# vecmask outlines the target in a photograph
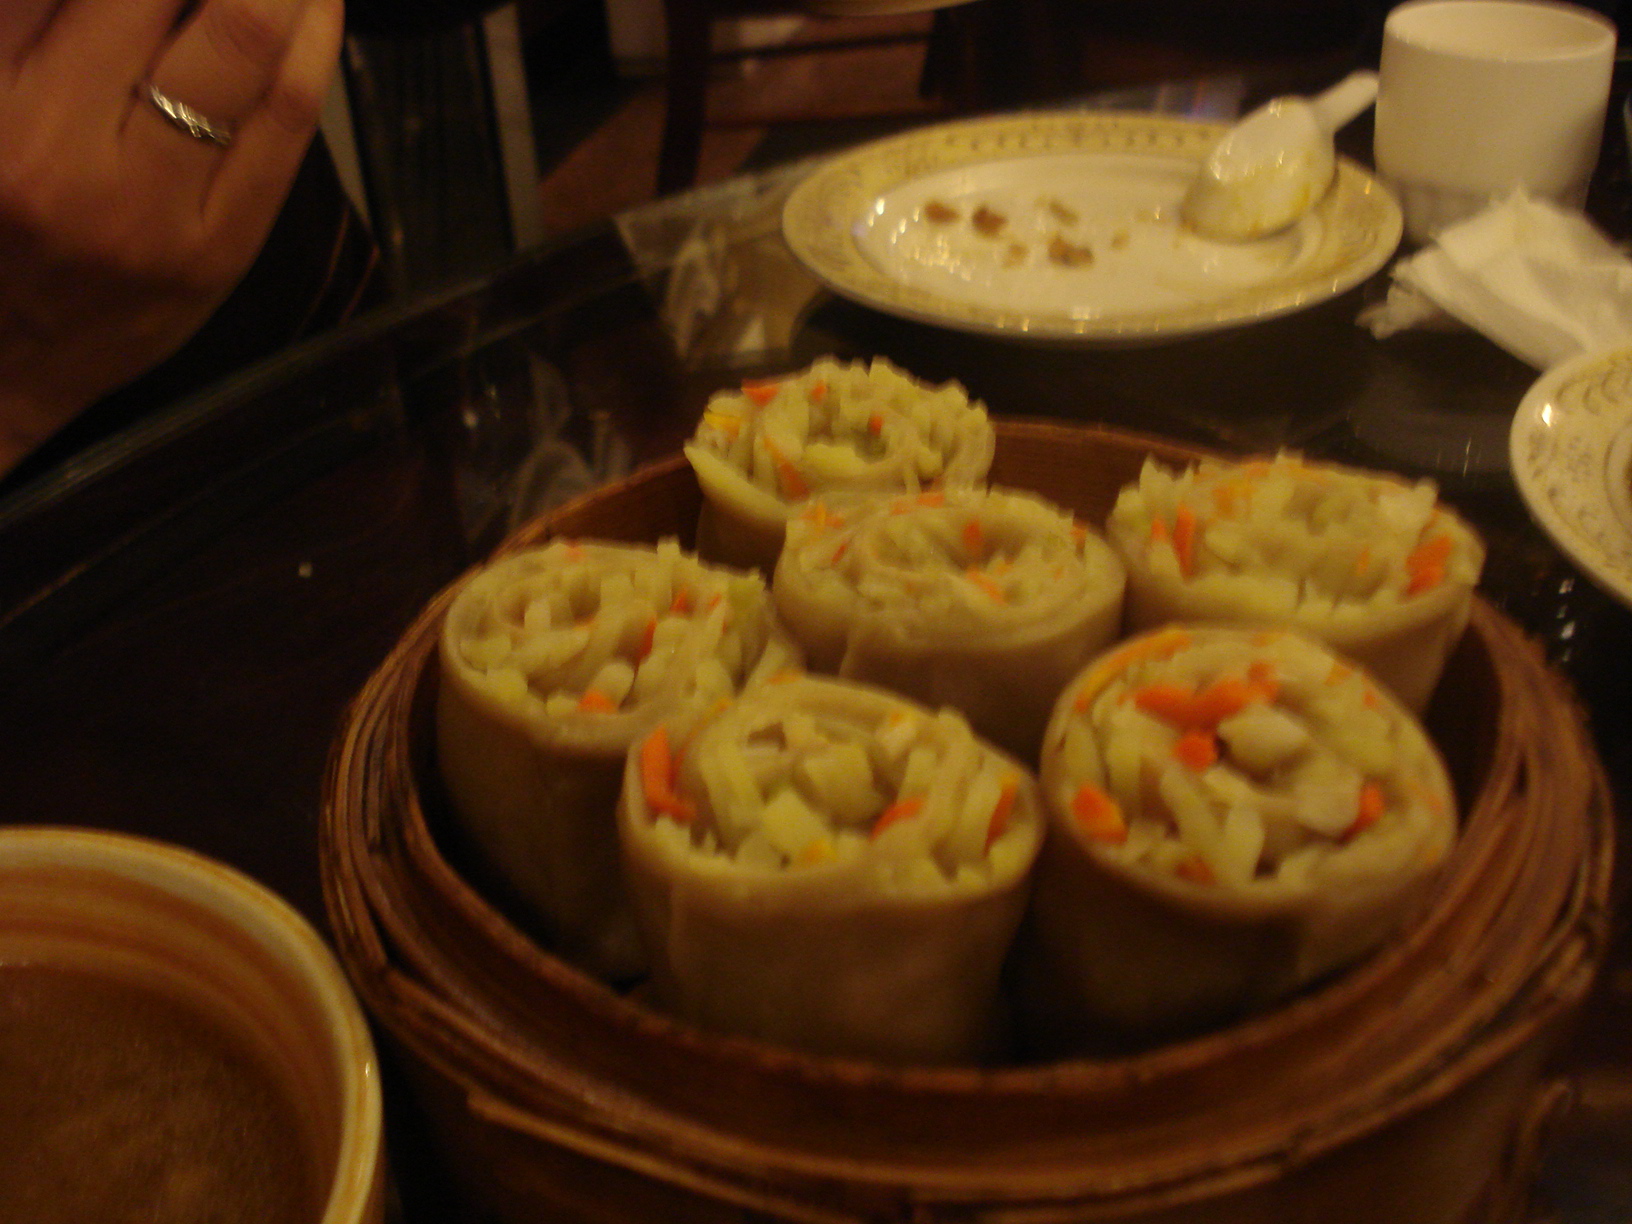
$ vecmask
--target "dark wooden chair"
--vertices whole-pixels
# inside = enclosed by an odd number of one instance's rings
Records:
[[[659,163],[659,192],[682,190],[695,181],[703,133],[708,124],[707,91],[712,65],[731,56],[813,53],[904,36],[853,36],[846,41],[798,40],[783,47],[719,53],[711,51],[712,31],[718,21],[752,15],[805,15],[816,21],[934,10],[927,40],[921,92],[929,115],[1049,103],[1075,94],[1200,75],[1250,71],[1276,92],[1310,89],[1328,83],[1357,63],[1389,0],[1153,0],[664,0],[669,33],[667,114]],[[777,116],[778,122],[831,116]]]
[[[953,112],[975,106],[980,90],[969,68],[969,24],[964,15],[1008,0],[858,0],[664,0],[667,29],[667,110],[659,162],[658,191],[665,194],[694,184],[703,134],[708,123],[707,96],[711,70],[721,59],[760,55],[808,54],[906,39],[927,41],[925,68],[919,91],[939,107]],[[928,35],[895,33],[803,40],[783,46],[731,52],[714,52],[711,41],[716,22],[743,17],[804,15],[816,21],[935,10],[934,23]],[[777,120],[792,121],[816,116],[790,115]]]

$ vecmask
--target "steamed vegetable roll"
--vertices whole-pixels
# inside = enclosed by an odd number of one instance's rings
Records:
[[[948,704],[962,711],[979,734],[1032,763],[1057,694],[1119,631],[1124,578],[1122,566],[1103,539],[1060,509],[1028,493],[966,489],[908,496],[812,502],[789,522],[787,540],[772,587],[779,614],[803,647],[811,667],[882,685],[934,707]]]
[[[622,887],[614,818],[625,753],[660,721],[678,731],[747,684],[797,664],[799,652],[776,621],[765,586],[758,577],[703,565],[669,541],[654,547],[558,541],[495,563],[471,577],[449,608],[440,643],[442,681],[438,707],[438,762],[451,802],[491,871],[537,913],[565,956],[604,976],[623,976],[640,968],[638,942]]]
[[[1439,756],[1412,715],[1363,671],[1313,640],[1288,631],[1172,627],[1125,642],[1094,664],[1062,694],[1044,743],[1042,778],[1051,827],[1035,885],[1025,990],[1031,1014],[1054,1045],[1069,1044],[1069,1034],[1093,1023],[1155,1033],[1217,1021],[1292,991],[1372,950],[1399,926],[1446,857],[1457,831],[1451,786]]]
[[[1041,839],[1041,811],[1033,776],[1016,762],[976,739],[955,711],[934,713],[882,690],[835,680],[807,677],[759,686],[684,742],[661,724],[629,756],[619,821],[631,892],[647,943],[657,995],[669,1008],[700,1025],[816,1052],[906,1063],[966,1061],[990,1054],[998,1021],[1000,968],[1025,905],[1027,876]]]
[[[1483,546],[1468,526],[1437,502],[1434,485],[1351,469],[1307,464],[1292,455],[1235,464],[1206,462],[1179,473],[1148,460],[1138,482],[1122,490],[1106,527],[1107,536],[1128,567],[1129,628],[1138,629],[1176,621],[1286,624],[1314,635],[1367,667],[1413,710],[1425,709],[1448,655],[1464,629],[1483,560]]]
[[[698,531],[699,551],[710,559],[771,572],[782,545],[784,525],[792,509],[813,495],[840,492],[911,492],[984,483],[994,452],[995,435],[984,406],[955,382],[933,387],[914,379],[882,359],[848,364],[824,357],[803,372],[782,380],[744,383],[740,391],[718,393],[710,400],[694,437],[685,449],[706,499]]]

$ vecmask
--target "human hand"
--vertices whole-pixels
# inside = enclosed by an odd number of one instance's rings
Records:
[[[0,0],[0,475],[83,408],[164,360],[196,332],[247,271],[265,240],[314,132],[339,52],[343,0],[140,0]],[[232,133],[226,146],[190,134],[163,113],[142,87],[147,83]]]

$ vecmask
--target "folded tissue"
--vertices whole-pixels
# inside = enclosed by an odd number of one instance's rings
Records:
[[[1431,244],[1395,265],[1387,298],[1362,312],[1359,321],[1381,339],[1409,327],[1442,324],[1449,318],[1471,327],[1526,363],[1542,370],[1583,352],[1632,340],[1632,262],[1581,214],[1517,192],[1442,232]]]

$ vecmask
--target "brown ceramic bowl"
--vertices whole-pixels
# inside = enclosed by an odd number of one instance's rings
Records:
[[[182,1097],[189,1086],[216,1076],[267,1084],[267,1092],[241,1107],[278,1115],[267,1123],[251,1114],[207,1115],[204,1124],[157,1110],[95,1132],[113,1138],[121,1157],[103,1155],[99,1177],[126,1155],[134,1162],[170,1162],[166,1178],[229,1187],[251,1167],[267,1178],[307,1183],[277,1202],[311,1224],[377,1224],[382,1218],[382,1130],[378,1071],[366,1021],[335,960],[311,926],[284,901],[234,869],[177,847],[124,835],[46,827],[0,829],[0,972],[9,974],[8,1008],[32,997],[37,1023],[105,1035],[108,1046],[126,1043],[131,1064],[144,1050],[186,1047],[167,1064],[168,1082],[154,1071],[158,1097]],[[240,1149],[177,1153],[177,1136],[224,1128],[226,1115],[285,1150],[244,1155]],[[134,1107],[128,1084],[120,1081],[59,1122],[79,1136]],[[235,1092],[206,1086],[198,1090],[199,1112],[249,1099]],[[82,1082],[94,1082],[100,1071],[67,1049],[58,1056]],[[156,1136],[152,1147],[131,1153],[129,1136],[147,1130]],[[98,1164],[96,1151],[85,1151],[87,1167]]]

